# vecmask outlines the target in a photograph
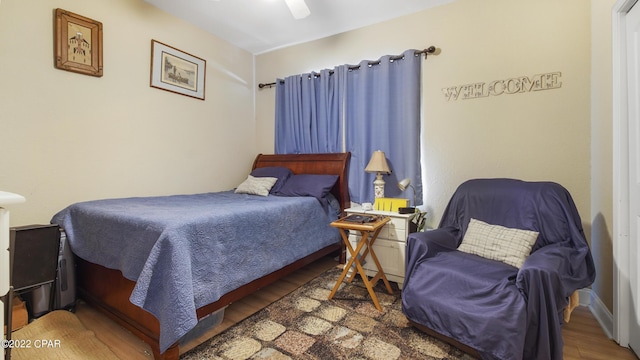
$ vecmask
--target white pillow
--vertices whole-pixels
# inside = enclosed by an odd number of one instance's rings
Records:
[[[515,229],[505,227],[497,225],[491,225],[481,221],[472,218],[470,222],[461,244],[457,249],[467,253],[478,255],[485,258],[500,261],[518,268],[520,268],[531,251],[531,249],[538,237],[539,233],[534,231]]]
[[[235,189],[235,193],[256,195],[265,196],[269,195],[270,189],[274,186],[278,179],[274,177],[254,177],[249,175],[247,179],[244,181]]]

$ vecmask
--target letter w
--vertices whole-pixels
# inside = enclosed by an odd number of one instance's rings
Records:
[[[442,90],[444,94],[448,101],[453,97],[453,100],[457,100],[460,94],[461,87],[451,87],[447,88],[443,88]]]

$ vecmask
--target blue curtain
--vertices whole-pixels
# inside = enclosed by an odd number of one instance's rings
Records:
[[[415,50],[407,50],[401,59],[393,60],[391,56],[382,57],[377,65],[370,65],[368,60],[361,62],[358,69],[345,65],[338,66],[331,70],[323,70],[319,73],[312,73],[290,76],[276,82],[275,153],[314,153],[350,151],[349,185],[351,200],[358,203],[374,201],[373,182],[375,175],[363,171],[375,149],[384,151],[393,174],[384,176],[386,197],[413,197],[412,193],[402,194],[396,184],[404,178],[410,178],[416,192],[417,206],[422,203],[422,185],[420,159],[420,97],[421,57],[415,55]]]
[[[331,75],[330,70],[326,69],[316,73],[310,73],[286,77],[284,81],[276,80],[276,107],[275,152],[280,154],[293,153],[329,153],[342,152],[343,137],[342,106],[344,86],[340,87],[341,79],[340,72]]]
[[[421,147],[420,142],[420,103],[421,56],[415,56],[415,50],[406,50],[401,60],[391,60],[390,56],[381,57],[379,65],[368,65],[367,61],[361,62],[359,69],[350,71],[347,78],[346,109],[346,150],[351,152],[349,175],[350,196],[353,202],[373,202],[374,198],[373,182],[376,174],[366,173],[364,169],[375,150],[382,150],[385,154],[392,174],[382,176],[385,181],[385,197],[406,197],[412,199],[413,195],[410,188],[403,194],[396,184],[401,180],[409,177],[416,193],[417,205],[422,204],[422,186],[420,156]]]

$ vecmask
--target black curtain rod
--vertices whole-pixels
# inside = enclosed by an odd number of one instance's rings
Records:
[[[428,54],[433,54],[436,50],[436,46],[431,46],[426,49],[418,51],[415,51],[414,55],[418,56],[424,53],[426,59]],[[276,85],[276,81],[271,83],[259,83],[258,86],[261,89],[265,87],[271,87]],[[402,59],[404,55],[400,55],[396,56],[392,56],[389,60],[393,61]],[[368,65],[376,65],[380,64],[380,60],[372,61],[368,62]],[[360,68],[360,65],[353,66],[349,66],[348,70],[356,70]],[[333,70],[328,73],[332,74]]]

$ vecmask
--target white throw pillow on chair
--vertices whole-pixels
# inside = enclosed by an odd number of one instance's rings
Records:
[[[500,261],[518,268],[520,268],[530,253],[532,248],[538,237],[539,233],[535,231],[517,229],[509,228],[498,225],[492,225],[482,221],[472,218],[470,222],[461,244],[457,249],[467,253],[474,254],[489,259]]]

